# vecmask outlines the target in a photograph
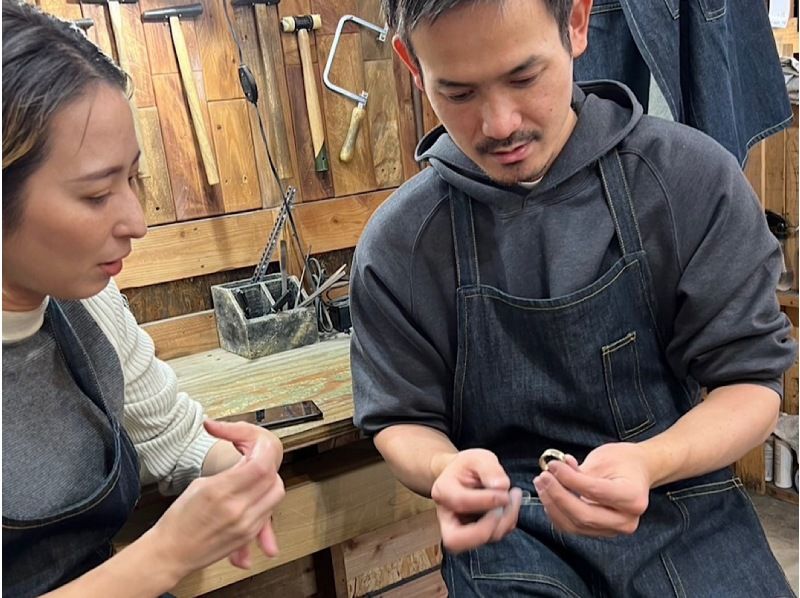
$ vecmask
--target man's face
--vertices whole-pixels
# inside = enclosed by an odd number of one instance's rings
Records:
[[[418,86],[425,91],[435,112],[459,148],[494,180],[506,184],[536,180],[542,177],[567,141],[577,118],[570,106],[572,91],[572,54],[563,45],[556,22],[541,0],[504,0],[499,2],[468,2],[444,14],[432,24],[422,23],[411,32],[410,41],[419,66],[419,71],[404,58],[402,41],[394,41],[397,51],[411,69]],[[570,23],[570,35],[576,57],[585,48],[590,0],[576,0]]]

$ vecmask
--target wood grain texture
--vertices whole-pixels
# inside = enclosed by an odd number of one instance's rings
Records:
[[[238,65],[238,53],[226,23],[223,3],[219,0],[205,0],[203,3],[204,13],[194,22],[198,41],[208,101],[231,99],[244,97],[238,79],[237,69]]]
[[[403,168],[403,179],[407,180],[419,172],[419,166],[414,157],[417,142],[417,138],[412,93],[413,82],[410,74],[405,66],[398,57],[394,56],[392,62],[399,113],[398,117],[401,159]]]
[[[449,595],[440,571],[432,571],[426,575],[404,584],[385,592],[381,593],[381,598],[445,598]]]
[[[168,22],[147,22],[142,24],[145,36],[152,75],[179,72]],[[181,22],[189,57],[193,71],[202,70],[202,66],[195,27],[195,22],[191,20],[185,20]],[[139,0],[141,12],[187,4],[187,0]]]
[[[392,59],[369,61],[364,64],[366,85],[369,95],[367,107],[371,148],[376,182],[379,188],[398,187],[404,180],[399,127],[400,112],[398,106],[398,95],[396,91]]]
[[[113,40],[110,23],[107,18],[106,13],[106,9],[104,5],[97,4],[81,3],[81,8],[84,18],[90,18],[94,21],[94,25],[87,30],[87,36],[108,56],[118,63],[118,58],[115,50],[113,46]]]
[[[182,222],[154,227],[144,238],[133,241],[133,253],[126,259],[124,270],[115,278],[121,289],[139,287],[253,265],[257,262],[277,211],[273,209],[217,217],[194,222]],[[390,195],[389,191],[382,190],[362,195],[330,199],[298,205],[294,211],[294,217],[306,247],[311,246],[314,254],[354,247],[372,213]]]
[[[253,272],[253,267],[244,267],[203,275],[141,287],[123,289],[128,299],[131,311],[139,324],[168,320],[176,317],[212,309],[213,305],[210,288],[215,285],[249,278]]]
[[[318,589],[313,558],[312,556],[306,556],[271,570],[262,573],[203,595],[204,598],[251,598],[255,596],[273,596],[285,598],[310,598],[318,596]]]
[[[263,205],[255,162],[253,141],[251,133],[247,102],[243,98],[234,100],[208,102],[211,130],[217,155],[219,159],[218,165],[225,213],[230,213],[259,208]]]
[[[785,151],[784,162],[785,166],[784,209],[784,214],[793,230],[797,230],[798,225],[800,225],[800,207],[798,203],[798,153],[798,105],[792,105],[794,118],[790,127],[786,130],[785,141]],[[792,288],[797,290],[800,277],[798,258],[798,233],[796,232],[787,240],[786,247],[787,265],[795,274]]]
[[[49,14],[64,20],[76,20],[82,18],[83,14],[80,5],[75,2],[66,2],[63,0],[40,0],[38,5],[41,10]]]
[[[748,157],[744,170],[745,175],[759,199],[763,208],[765,192],[764,169],[764,141],[761,141],[749,150]]]
[[[331,197],[335,195],[332,176],[330,169],[325,172],[315,172],[314,165],[313,147],[305,100],[302,71],[300,66],[286,66],[286,74],[288,85],[290,106],[295,127],[295,138],[299,177],[299,186],[305,202]]]
[[[174,74],[153,75],[153,81],[159,113],[173,200],[178,220],[184,220],[222,213],[223,207],[221,196],[211,192],[208,188],[200,164],[200,154],[194,135],[179,75]]]
[[[262,207],[273,207],[280,203],[280,190],[271,169],[259,127],[258,116],[262,119],[271,153],[279,171],[278,159],[288,160],[291,172],[291,159],[287,152],[277,152],[272,137],[273,117],[283,124],[282,112],[272,117],[269,98],[273,92],[277,94],[278,90],[267,84],[264,71],[264,64],[258,39],[253,6],[244,6],[232,9],[235,22],[235,27],[241,43],[244,63],[248,65],[255,79],[259,94],[257,110],[248,106],[247,110],[254,150],[257,172],[261,193]]]
[[[124,4],[119,6],[122,19],[122,43],[115,39],[115,45],[120,54],[120,63],[129,74],[133,82],[133,101],[137,107],[147,107],[156,105],[145,38],[141,20],[140,8],[138,4]]]
[[[163,360],[172,359],[219,348],[219,339],[217,331],[215,315],[213,309],[181,316],[142,325],[142,328],[152,337],[156,350],[156,356]]]
[[[779,214],[783,214],[784,206],[785,184],[785,151],[786,131],[780,131],[764,140],[765,145],[764,164],[765,189],[764,202],[765,208],[773,211]]]
[[[140,199],[144,211],[147,224],[154,225],[172,222],[176,220],[175,206],[173,201],[158,112],[155,107],[138,109],[141,135],[142,154],[147,156],[150,168],[150,176],[139,180],[140,188]]]
[[[360,16],[357,10],[356,0],[311,0],[311,12],[320,14],[322,19],[321,27],[316,32],[318,37],[322,35],[334,35],[339,21],[341,17],[348,14]],[[352,22],[348,22],[343,29],[343,33],[358,33],[360,28]],[[320,61],[323,66],[327,57],[327,51],[324,55],[320,55]]]
[[[366,61],[392,58],[394,52],[391,45],[391,38],[392,32],[388,33],[384,42],[379,42],[377,33],[366,28],[360,28],[362,40],[362,52],[363,56]],[[379,0],[354,0],[357,6],[355,15],[381,28],[386,24],[386,19],[382,12]]]
[[[323,95],[323,102],[327,126],[327,138],[329,147],[330,163],[336,195],[348,195],[377,189],[369,140],[370,134],[369,122],[363,123],[351,162],[344,163],[339,160],[338,155],[346,137],[354,102],[327,89]],[[330,73],[330,78],[333,83],[358,95],[365,88],[363,64],[361,55],[359,34],[345,34],[340,37],[335,58]],[[333,42],[333,36],[318,36],[318,49],[320,57],[327,56]]]
[[[800,391],[799,387],[800,385],[798,363],[796,358],[794,362],[784,375],[784,395],[782,405],[782,411],[789,414],[798,415],[798,403]],[[792,337],[796,342],[798,339],[798,329],[795,324],[792,328]]]
[[[764,449],[763,444],[754,448],[741,458],[734,464],[734,470],[736,475],[740,477],[745,487],[762,494],[764,493],[765,486],[764,475]]]
[[[211,218],[189,223],[179,223],[155,227],[145,238],[134,241],[133,252],[125,262],[125,269],[115,278],[121,288],[139,287],[232,269],[255,265],[273,222],[273,211],[261,211]]]

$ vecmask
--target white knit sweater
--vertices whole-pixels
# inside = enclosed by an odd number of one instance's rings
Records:
[[[98,294],[82,302],[115,348],[121,364],[125,383],[124,412],[124,425],[137,451],[141,466],[140,476],[144,483],[158,481],[161,492],[171,494],[181,491],[190,481],[199,476],[204,458],[216,440],[205,431],[202,424],[204,416],[202,406],[184,393],[178,392],[176,375],[168,365],[155,357],[152,339],[137,324],[113,280]],[[33,335],[41,328],[47,303],[47,298],[40,307],[30,312],[3,312],[3,343],[15,342]]]

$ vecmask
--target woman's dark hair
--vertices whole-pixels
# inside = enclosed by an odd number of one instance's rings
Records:
[[[434,22],[443,14],[460,5],[479,2],[501,4],[503,0],[381,0],[382,9],[389,25],[396,33],[409,49],[413,50],[410,40],[410,33],[419,25],[424,23],[429,24]],[[569,20],[574,0],[538,0],[544,3],[546,9],[553,17],[557,23],[562,44],[567,50],[571,52],[571,42],[569,34]]]
[[[73,24],[42,13],[33,6],[13,0],[2,0],[2,124],[3,128],[2,163],[3,206],[2,213],[4,234],[18,226],[22,211],[22,190],[28,178],[42,163],[47,155],[50,124],[55,114],[66,105],[82,96],[92,86],[101,82],[110,84],[127,93],[128,77]]]

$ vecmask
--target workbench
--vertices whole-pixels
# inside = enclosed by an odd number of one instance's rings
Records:
[[[287,495],[272,516],[281,553],[270,560],[253,544],[253,567],[247,571],[235,568],[224,559],[184,579],[172,592],[179,597],[200,595],[332,547],[387,526],[423,514],[428,524],[433,502],[412,493],[396,481],[369,440],[359,438],[352,422],[353,408],[349,360],[349,338],[343,337],[256,360],[248,360],[218,348],[169,361],[179,377],[179,390],[187,392],[204,406],[209,417],[221,417],[262,407],[313,399],[323,412],[323,420],[275,430],[284,444],[285,456],[281,472]],[[149,528],[170,504],[171,499],[157,495],[153,488],[146,488],[142,499],[131,519],[115,540],[117,547],[122,548]],[[334,592],[322,593],[339,596],[347,594],[347,579],[341,578]]]

